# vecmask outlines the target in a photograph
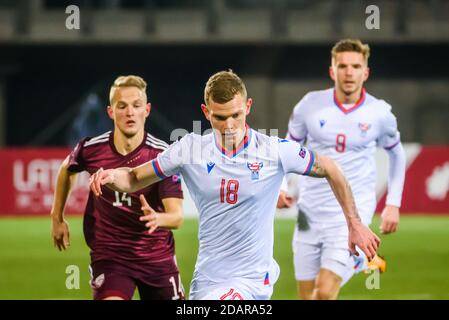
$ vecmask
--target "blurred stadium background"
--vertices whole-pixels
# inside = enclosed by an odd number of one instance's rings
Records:
[[[49,218],[54,182],[59,164],[74,144],[83,136],[95,135],[111,128],[105,112],[110,83],[120,74],[139,74],[149,82],[148,96],[154,107],[146,127],[149,132],[168,142],[174,128],[195,129],[193,120],[200,121],[202,131],[210,127],[200,112],[204,85],[210,74],[230,67],[243,78],[255,103],[249,121],[252,127],[285,136],[289,114],[296,103],[307,91],[333,86],[327,75],[330,50],[334,42],[345,37],[358,37],[371,45],[371,77],[366,86],[368,91],[392,104],[406,148],[408,164],[400,230],[396,235],[384,236],[380,252],[388,258],[388,271],[381,276],[380,290],[368,290],[365,285],[366,276],[359,275],[342,290],[341,299],[449,299],[449,59],[449,0],[396,1],[320,0],[102,0],[0,0],[0,299],[91,299],[88,269],[89,255],[82,234],[82,213],[86,192],[86,177],[80,179],[68,206],[72,243],[68,252],[60,253],[52,246]],[[296,293],[292,262],[291,244],[295,211],[279,212],[276,222],[275,255],[282,268],[281,277],[275,288],[274,299],[295,299]],[[184,286],[188,289],[196,257],[197,239],[196,213],[186,191],[186,222],[176,233],[178,258]],[[382,204],[386,187],[386,156],[380,152],[376,155],[379,168],[377,193]],[[81,273],[80,289],[66,289],[66,268],[71,265],[79,266]],[[380,29],[365,28],[366,8],[373,3],[380,9]],[[80,29],[66,29],[66,7],[75,4],[80,8]],[[378,230],[376,218],[373,227]]]

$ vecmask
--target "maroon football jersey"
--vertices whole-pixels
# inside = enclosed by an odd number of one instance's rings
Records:
[[[161,200],[165,198],[183,198],[179,176],[173,176],[133,193],[124,193],[114,191],[105,186],[102,187],[102,195],[97,198],[90,191],[85,211],[84,220],[84,235],[87,243],[91,250],[91,263],[102,260],[111,260],[123,264],[124,268],[132,270],[146,277],[158,276],[162,273],[174,273],[178,270],[166,270],[163,265],[172,266],[173,264],[163,262],[174,258],[174,240],[172,232],[166,229],[158,228],[150,236],[144,222],[138,220],[142,213],[139,195],[144,194],[150,206],[157,212],[165,212]],[[134,150],[125,156],[117,152],[113,142],[113,130],[94,138],[86,138],[79,142],[70,155],[69,172],[80,172],[85,170],[92,174],[101,168],[106,169],[122,167],[134,167],[153,159],[169,145],[145,132],[143,142]]]

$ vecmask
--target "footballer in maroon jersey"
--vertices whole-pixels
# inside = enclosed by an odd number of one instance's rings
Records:
[[[84,231],[85,239],[90,249],[91,261],[90,269],[92,278],[91,283],[95,299],[131,299],[137,286],[142,299],[184,299],[184,293],[175,259],[174,238],[170,230],[179,227],[182,222],[182,192],[179,177],[173,176],[133,193],[122,193],[104,187],[102,197],[95,197],[90,192],[84,215]],[[140,165],[153,159],[169,145],[144,131],[144,122],[150,111],[150,104],[146,104],[145,83],[139,76],[118,77],[112,86],[110,96],[111,104],[108,108],[108,114],[114,122],[114,130],[93,138],[88,138],[81,140],[63,163],[59,173],[52,214],[52,231],[55,244],[60,250],[69,247],[68,225],[63,218],[63,210],[72,182],[71,176],[84,170],[92,174],[101,168],[105,169]],[[138,219],[145,214],[146,222]],[[140,194],[145,198],[139,199]]]

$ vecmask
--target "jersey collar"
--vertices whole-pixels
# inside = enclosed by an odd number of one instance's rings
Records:
[[[252,135],[252,130],[246,123],[246,130],[244,139],[243,139],[237,147],[231,150],[228,150],[223,147],[218,141],[215,135],[216,134],[213,134],[216,148],[218,149],[220,153],[228,157],[232,158],[234,157],[247,147],[250,143]]]
[[[355,110],[364,104],[366,97],[366,92],[365,88],[362,88],[362,90],[361,95],[359,99],[355,104],[354,106],[348,109],[344,108],[342,104],[338,99],[336,94],[336,90],[334,88],[333,95],[333,99],[335,104],[340,110],[346,114],[347,114]]]
[[[144,132],[144,136],[142,142],[133,150],[129,153],[125,155],[122,154],[117,151],[114,141],[114,130],[112,130],[110,135],[109,138],[109,144],[113,152],[123,158],[130,157],[131,157],[139,151],[145,144],[147,136],[147,132],[145,130]]]

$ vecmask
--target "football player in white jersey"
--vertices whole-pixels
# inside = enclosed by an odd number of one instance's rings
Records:
[[[287,138],[302,143],[307,142],[307,147],[333,159],[341,166],[351,186],[359,214],[364,224],[370,225],[376,205],[375,185],[376,181],[376,170],[374,156],[376,146],[384,147],[389,156],[389,172],[388,195],[385,208],[382,213],[380,231],[385,234],[397,231],[405,171],[405,156],[400,140],[396,119],[389,104],[368,94],[363,86],[369,75],[368,60],[370,48],[359,40],[347,39],[339,42],[332,48],[332,59],[329,73],[336,86],[326,90],[309,92],[295,107],[289,121]],[[341,218],[341,210],[331,188],[320,180],[300,177],[298,185],[299,193],[298,204],[298,221],[293,240],[294,262],[299,297],[303,299],[336,299],[340,288],[353,274],[355,269],[361,270],[377,266],[382,272],[385,268],[385,261],[378,256],[368,263],[362,255],[358,257],[351,256],[347,248],[347,229],[345,223]],[[278,202],[278,209],[290,205],[287,195],[283,189]]]
[[[102,193],[102,185],[124,192],[140,189],[165,177],[178,173],[182,175],[199,212],[199,251],[190,290],[190,299],[269,299],[279,274],[279,268],[273,257],[273,232],[274,216],[281,183],[286,172],[326,178],[342,207],[349,231],[349,245],[354,253],[356,244],[370,257],[374,257],[380,240],[368,227],[364,226],[357,212],[351,190],[342,172],[332,159],[312,152],[295,142],[258,133],[247,126],[246,119],[252,105],[252,99],[248,98],[244,82],[233,71],[221,71],[210,77],[205,88],[205,102],[202,106],[203,113],[213,128],[213,132],[205,135],[189,134],[173,144],[155,160],[134,168],[121,168],[109,170],[100,170],[91,178],[90,187],[96,196]],[[154,225],[154,219],[145,217],[140,219]]]

